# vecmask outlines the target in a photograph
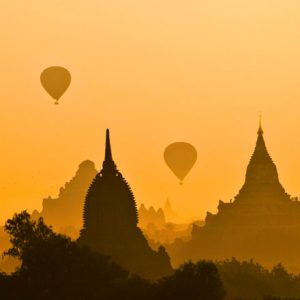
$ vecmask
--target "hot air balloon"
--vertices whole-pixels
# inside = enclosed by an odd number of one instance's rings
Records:
[[[55,99],[55,104],[58,104],[58,102],[61,96],[62,96],[69,86],[71,81],[71,76],[70,72],[66,69],[62,67],[58,66],[53,66],[47,68],[41,73],[40,78],[41,83],[44,88],[53,99]]]
[[[197,152],[195,148],[191,144],[183,142],[178,142],[170,144],[165,150],[164,153],[164,159],[167,165],[180,181],[180,184],[182,184],[184,179],[191,169],[195,163],[197,159]]]

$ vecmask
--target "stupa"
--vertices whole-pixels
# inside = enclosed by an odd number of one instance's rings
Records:
[[[170,274],[172,270],[169,257],[164,248],[162,247],[156,252],[148,245],[147,241],[138,225],[138,216],[135,199],[131,189],[129,185],[117,168],[113,160],[111,150],[109,130],[106,130],[106,140],[105,157],[102,170],[95,177],[89,189],[85,200],[83,217],[84,223],[79,240],[80,243],[87,245],[92,249],[99,252],[110,256],[112,259],[131,272],[153,280]]]

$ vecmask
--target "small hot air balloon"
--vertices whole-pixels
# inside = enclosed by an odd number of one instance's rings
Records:
[[[197,152],[195,148],[191,144],[183,142],[177,142],[171,144],[165,149],[164,154],[164,158],[167,165],[180,181],[181,185],[186,176],[189,172],[195,163],[197,159]]]
[[[70,72],[66,69],[62,67],[58,66],[53,66],[47,68],[41,73],[40,78],[41,83],[44,88],[53,99],[55,99],[55,104],[58,104],[58,102],[61,96],[62,96],[69,86],[71,82],[71,76]]]

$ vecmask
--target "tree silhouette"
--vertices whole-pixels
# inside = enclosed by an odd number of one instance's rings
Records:
[[[279,264],[269,271],[253,261],[245,262],[240,262],[234,259],[216,263],[205,261],[195,263],[189,262],[178,268],[173,274],[154,283],[150,283],[136,275],[132,275],[126,270],[115,263],[108,257],[81,246],[63,235],[53,232],[52,228],[47,226],[42,219],[32,220],[25,210],[6,222],[5,229],[9,235],[12,246],[5,254],[21,259],[21,267],[11,275],[0,273],[0,299],[44,299],[105,300],[175,300],[179,299],[196,300],[223,300],[225,296],[225,288],[229,299],[251,300],[255,299],[276,300],[299,299],[300,293],[300,275],[296,276],[289,273]],[[159,252],[166,251],[162,247]]]
[[[176,270],[172,276],[162,279],[159,283],[157,288],[158,298],[162,300],[187,299],[192,300],[223,300],[226,294],[217,269],[214,263],[205,261],[201,261],[195,264],[191,262],[186,263]]]
[[[264,268],[259,264],[251,260],[240,262],[233,258],[232,259],[216,263],[222,280],[229,297],[233,299],[241,299],[246,300],[261,299],[265,296],[271,296],[276,297],[271,299],[279,298],[286,299],[298,299],[300,296],[300,277],[288,273],[281,264],[274,267],[271,271]]]
[[[31,220],[28,213],[24,211],[6,222],[5,229],[9,234],[12,246],[5,254],[19,258],[22,262],[20,267],[13,276],[14,282],[22,292],[20,299],[118,299],[122,296],[122,299],[149,299],[150,284],[146,281],[137,276],[130,276],[126,270],[111,261],[109,257],[91,251],[86,247],[80,247],[77,243],[62,235],[54,233],[51,228],[46,226],[42,219],[35,221]]]

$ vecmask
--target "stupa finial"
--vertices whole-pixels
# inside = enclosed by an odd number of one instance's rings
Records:
[[[106,141],[105,156],[105,161],[108,162],[112,161],[111,145],[110,144],[110,136],[109,129],[107,129],[106,132]]]
[[[259,128],[257,134],[259,135],[263,135],[263,131],[261,121],[261,112],[259,115]]]

